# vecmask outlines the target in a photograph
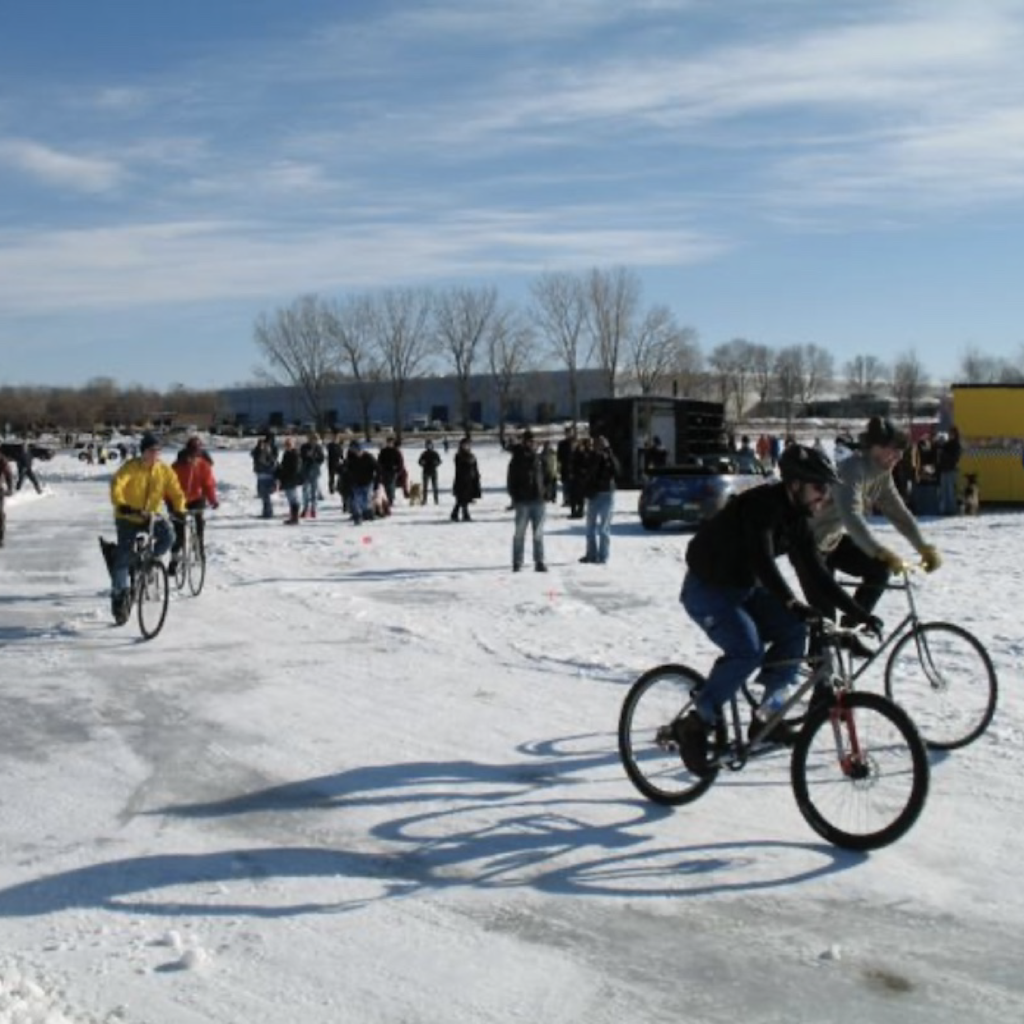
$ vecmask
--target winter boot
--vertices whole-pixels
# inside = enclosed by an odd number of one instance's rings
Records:
[[[296,504],[290,506],[290,516],[284,521],[285,525],[297,525],[299,522],[299,506]]]

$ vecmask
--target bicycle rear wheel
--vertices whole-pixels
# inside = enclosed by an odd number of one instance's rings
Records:
[[[677,743],[671,734],[671,725],[692,707],[692,692],[705,682],[701,675],[688,667],[679,665],[661,665],[646,672],[633,684],[622,705],[618,730],[619,752],[625,770],[632,783],[648,800],[665,805],[682,805],[698,798],[711,786],[717,774],[717,769],[703,777],[692,774],[682,762]]]
[[[187,572],[189,588],[193,596],[198,596],[202,590],[205,581],[206,569],[205,553],[193,525],[189,541],[189,549],[187,563]]]
[[[950,750],[968,745],[983,734],[993,718],[997,703],[998,687],[994,666],[982,643],[966,630],[950,623],[932,622],[918,625],[897,642],[885,668],[885,693],[907,711],[927,745],[935,749]]]
[[[833,707],[820,707],[811,712],[793,748],[791,767],[792,785],[798,808],[812,829],[832,844],[851,850],[866,851],[886,846],[904,835],[916,821],[926,801],[930,774],[927,751],[908,714],[886,697],[873,693],[848,693]]]
[[[160,561],[152,560],[139,570],[136,599],[138,607],[138,620],[141,633],[146,640],[156,636],[162,628],[166,617],[169,598],[169,586],[167,570]]]

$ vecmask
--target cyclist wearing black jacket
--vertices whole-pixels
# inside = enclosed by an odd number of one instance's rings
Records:
[[[813,449],[795,444],[786,448],[779,462],[782,483],[759,486],[739,494],[700,527],[687,548],[687,568],[680,599],[686,611],[722,651],[695,700],[695,709],[677,724],[676,735],[685,764],[698,775],[707,769],[707,732],[722,707],[756,670],[767,701],[794,682],[807,640],[807,621],[820,616],[814,605],[818,603],[841,607],[854,623],[863,623],[880,633],[881,623],[863,609],[833,580],[819,558],[809,520],[826,503],[829,486],[838,480],[829,458]],[[775,564],[781,554],[789,557],[810,605],[795,595]],[[794,734],[780,723],[768,738],[791,743]],[[759,733],[760,719],[755,716],[751,738]]]

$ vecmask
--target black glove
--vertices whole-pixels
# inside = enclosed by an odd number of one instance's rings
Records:
[[[789,601],[786,606],[789,611],[799,619],[804,622],[813,622],[821,620],[822,614],[815,608],[801,601],[794,598]]]
[[[139,510],[128,505],[124,504],[120,504],[117,508],[118,514],[126,516],[134,516],[140,514]]]

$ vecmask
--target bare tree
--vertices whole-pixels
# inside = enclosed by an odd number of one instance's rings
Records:
[[[805,353],[803,345],[785,346],[777,352],[774,365],[774,374],[778,395],[783,407],[786,421],[786,433],[790,433],[796,408],[801,401],[805,388]]]
[[[385,368],[391,391],[394,426],[401,437],[404,409],[404,397],[408,382],[421,373],[425,364],[436,350],[434,338],[430,330],[430,322],[433,300],[430,292],[422,289],[395,289],[384,290],[373,299],[371,317],[372,331]]]
[[[888,372],[884,364],[877,358],[871,355],[857,355],[844,366],[848,389],[850,394],[873,395],[885,380]]]
[[[380,391],[386,374],[381,353],[377,346],[374,328],[372,300],[364,295],[350,298],[330,310],[328,328],[338,349],[339,363],[353,383],[360,409],[360,416],[364,437],[370,438],[370,410],[374,399]]]
[[[566,272],[547,272],[534,281],[531,287],[533,301],[530,316],[552,354],[566,368],[572,419],[577,419],[579,415],[578,386],[578,371],[590,362],[590,352],[586,345],[586,304],[583,286],[578,278]]]
[[[751,363],[751,372],[754,389],[760,404],[766,403],[770,397],[774,380],[775,354],[769,346],[762,344],[753,344],[750,351]]]
[[[716,347],[708,357],[708,362],[713,372],[712,376],[721,402],[725,409],[726,418],[735,421],[741,419],[745,411],[748,397],[754,375],[753,364],[753,345],[745,339],[737,338]],[[730,405],[733,409],[730,418]]]
[[[804,367],[805,373],[801,398],[804,403],[809,405],[822,395],[831,386],[834,375],[834,358],[830,352],[814,344],[804,345]]]
[[[534,364],[536,353],[536,337],[535,330],[522,314],[509,307],[499,311],[494,318],[486,339],[487,357],[497,399],[499,440],[504,443],[508,410],[514,395],[515,382]]]
[[[584,289],[587,327],[590,335],[591,349],[596,355],[601,370],[605,376],[607,397],[614,398],[622,350],[633,331],[641,294],[641,283],[635,272],[619,267],[610,270],[592,269],[587,276]]]
[[[339,354],[332,330],[332,319],[328,307],[315,295],[306,295],[295,300],[292,305],[271,315],[261,314],[254,327],[254,340],[269,365],[257,369],[257,375],[271,383],[289,385],[298,389],[310,420],[320,429],[324,424],[324,397],[326,388],[337,380],[340,368]]]
[[[449,356],[456,375],[460,405],[460,422],[464,429],[468,427],[471,397],[470,390],[470,379],[480,348],[498,315],[498,294],[496,288],[468,288],[454,287],[438,297],[434,307],[434,324],[439,348]]]
[[[687,350],[696,346],[696,332],[689,328],[679,328],[672,312],[665,306],[654,306],[646,312],[627,340],[625,358],[627,375],[643,395],[654,395],[676,374],[685,368]]]
[[[964,384],[995,384],[1004,379],[1004,375],[1007,368],[1006,361],[991,355],[985,355],[976,348],[972,347],[963,354],[959,363],[959,375],[957,380]]]
[[[898,358],[894,364],[893,381],[893,392],[899,414],[908,424],[912,424],[915,406],[924,392],[925,380],[924,370],[918,359],[915,351],[911,350]]]

